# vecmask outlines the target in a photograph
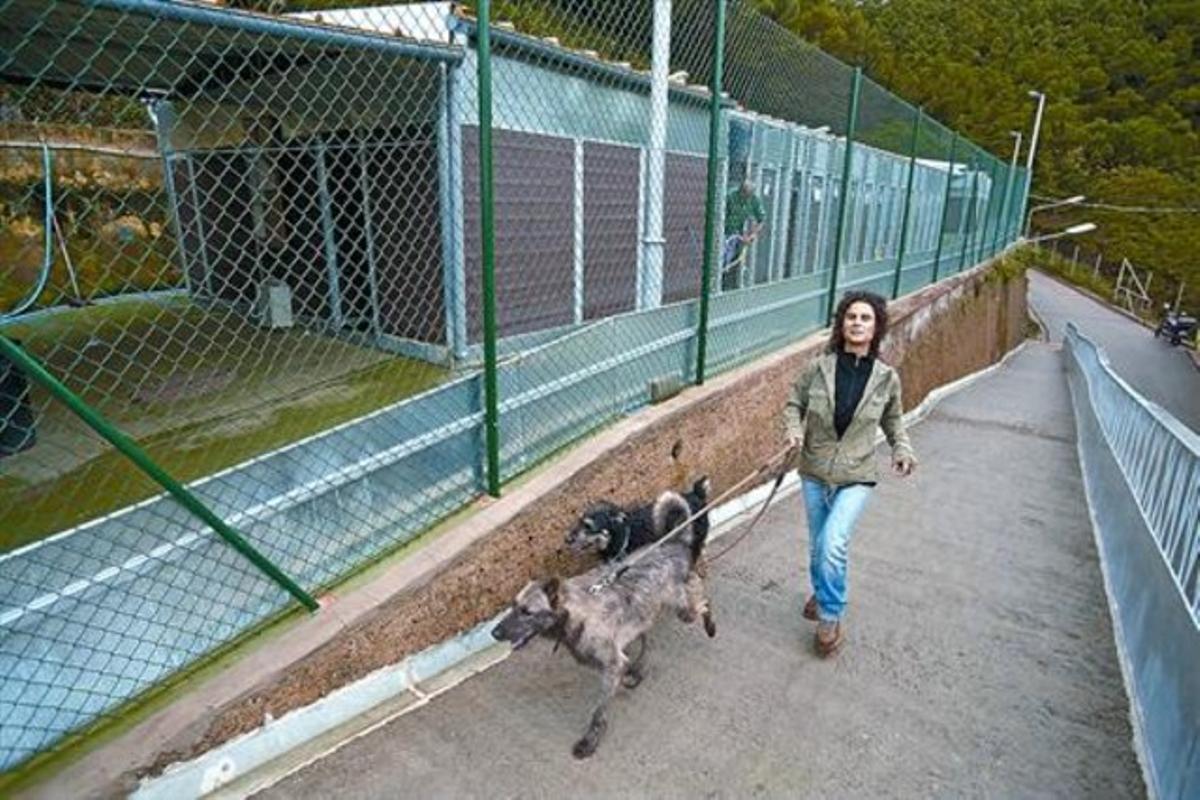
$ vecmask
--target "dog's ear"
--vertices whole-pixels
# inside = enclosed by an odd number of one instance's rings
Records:
[[[551,609],[557,609],[559,604],[560,579],[556,577],[548,578],[542,585],[542,588],[545,593]]]

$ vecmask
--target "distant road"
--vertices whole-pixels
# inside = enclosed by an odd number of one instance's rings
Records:
[[[1060,342],[1067,321],[1074,322],[1080,331],[1105,349],[1112,365],[1119,375],[1145,397],[1161,406],[1194,431],[1200,432],[1200,374],[1183,347],[1172,347],[1153,337],[1152,331],[1082,294],[1038,272],[1029,271],[1030,304],[1048,327],[1052,342]]]

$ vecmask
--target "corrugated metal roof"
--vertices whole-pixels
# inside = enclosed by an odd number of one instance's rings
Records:
[[[416,59],[455,61],[463,59],[463,47],[321,25],[313,22],[213,7],[207,4],[174,0],[65,0],[48,6],[43,0],[10,0],[0,18],[0,40],[6,42],[0,60],[0,78],[11,81],[130,94],[194,94],[251,71],[257,76],[286,73],[293,68],[327,61],[331,70],[343,59],[368,53]]]

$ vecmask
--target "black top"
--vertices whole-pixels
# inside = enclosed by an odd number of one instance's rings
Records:
[[[851,422],[856,411],[873,368],[874,359],[870,356],[860,358],[852,353],[842,352],[838,357],[836,366],[834,424],[838,439],[841,439]]]

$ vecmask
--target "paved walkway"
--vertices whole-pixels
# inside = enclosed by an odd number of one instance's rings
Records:
[[[342,748],[260,795],[268,798],[521,797],[1132,797],[1144,795],[1074,444],[1074,429],[1059,351],[1033,344],[1003,368],[942,403],[912,434],[923,466],[912,480],[884,479],[862,521],[852,552],[848,645],[834,660],[822,661],[811,652],[812,627],[798,613],[807,589],[800,554],[806,546],[800,497],[780,499],[752,537],[716,567],[711,582],[719,629],[716,640],[666,619],[654,632],[643,686],[620,694],[612,707],[608,737],[592,760],[575,762],[568,749],[583,729],[597,679],[545,643],[535,644],[424,707]]]

